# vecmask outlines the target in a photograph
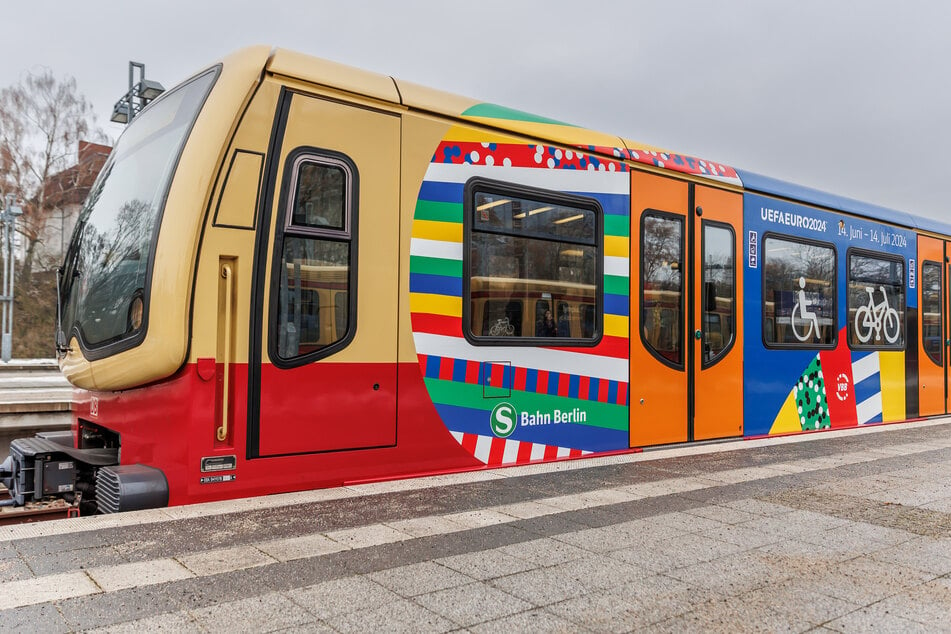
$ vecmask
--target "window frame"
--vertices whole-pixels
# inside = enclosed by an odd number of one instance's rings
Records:
[[[723,360],[732,349],[737,339],[737,313],[739,309],[739,302],[737,296],[737,263],[736,232],[731,224],[719,221],[701,220],[701,256],[706,255],[706,227],[727,230],[731,237],[732,261],[731,278],[732,302],[730,340],[715,356],[708,360],[701,353],[701,369],[707,369],[713,367]],[[706,308],[705,286],[706,262],[700,261],[701,270],[700,283],[701,322],[700,326],[702,334],[706,337],[706,316],[708,312]],[[720,315],[714,311],[713,315]]]
[[[598,199],[477,176],[465,181],[463,197],[463,232],[462,329],[464,337],[470,344],[478,346],[533,347],[596,347],[603,339],[604,307],[604,213]],[[595,250],[594,300],[595,316],[594,336],[590,338],[566,337],[498,337],[476,334],[472,329],[471,286],[471,248],[474,232],[514,237],[523,239],[593,246]],[[478,229],[474,228],[475,197],[478,192],[526,199],[542,203],[571,207],[594,212],[594,244],[574,239],[554,239],[541,237],[535,234],[493,229]],[[549,300],[554,304],[555,298]]]
[[[766,349],[783,350],[814,350],[835,349],[838,344],[838,335],[839,331],[838,318],[839,293],[838,282],[838,251],[834,243],[828,242],[777,232],[768,231],[763,234],[761,242],[762,271],[760,283],[761,289],[761,316],[760,323],[762,344]],[[767,255],[766,244],[770,238],[830,249],[833,257],[831,286],[832,292],[832,308],[831,313],[834,319],[833,336],[831,342],[827,344],[784,343],[768,342],[765,336],[766,332],[765,323],[767,317],[765,312],[766,300],[766,259]],[[773,318],[775,323],[776,314]]]
[[[903,256],[897,254],[883,253],[855,247],[849,247],[846,252],[845,273],[846,278],[845,295],[846,341],[850,350],[861,351],[903,351],[907,349],[907,335],[906,320],[907,316],[908,290],[906,285],[908,264]],[[851,336],[854,325],[853,320],[849,316],[849,289],[852,281],[851,274],[851,260],[853,255],[868,259],[899,263],[903,266],[900,286],[902,290],[902,304],[899,310],[899,323],[901,339],[901,344],[871,344],[851,343]]]
[[[679,371],[685,370],[687,361],[686,325],[688,300],[686,287],[687,279],[684,271],[689,257],[687,241],[687,220],[684,215],[653,208],[646,208],[641,212],[639,224],[637,269],[640,273],[638,277],[639,303],[638,309],[639,315],[638,331],[641,342],[644,347],[653,357],[666,366]],[[646,224],[645,220],[648,216],[664,219],[669,219],[678,222],[681,228],[680,238],[681,262],[678,262],[681,274],[681,287],[680,291],[679,320],[680,327],[679,338],[681,345],[681,363],[676,363],[661,354],[657,349],[645,336],[645,330],[647,310],[645,304],[644,249]]]
[[[919,285],[921,289],[921,296],[918,307],[920,327],[919,337],[921,348],[924,352],[924,356],[937,367],[945,368],[945,331],[944,314],[946,309],[943,289],[945,284],[944,278],[946,269],[944,264],[935,260],[926,259],[921,261],[921,269],[919,273]],[[941,287],[938,292],[939,296],[938,306],[940,310],[939,315],[940,330],[939,341],[940,358],[936,360],[929,352],[925,345],[923,296],[924,292],[924,268],[929,265],[937,268]]]
[[[348,346],[355,337],[357,324],[357,281],[358,247],[359,173],[354,161],[344,154],[332,150],[308,146],[294,148],[287,156],[282,177],[283,201],[279,209],[284,218],[275,223],[271,272],[268,317],[268,354],[271,364],[282,369],[296,368],[329,356]],[[285,237],[290,237],[340,243],[346,243],[349,247],[347,286],[348,298],[348,321],[346,334],[340,339],[322,348],[288,358],[280,356],[278,326],[280,322],[280,275],[283,265]],[[296,225],[293,220],[300,169],[306,163],[314,163],[343,169],[346,179],[344,187],[344,221],[342,229]]]

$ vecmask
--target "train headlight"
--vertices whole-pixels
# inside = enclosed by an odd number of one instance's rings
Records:
[[[136,295],[132,301],[129,310],[129,326],[132,331],[138,330],[141,327],[144,313],[144,304],[141,295]]]

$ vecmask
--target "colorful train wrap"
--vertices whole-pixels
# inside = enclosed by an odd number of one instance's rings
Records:
[[[58,345],[62,370],[75,387],[73,432],[16,440],[0,473],[18,505],[56,495],[93,513],[250,496],[414,475],[566,459],[674,443],[792,433],[908,420],[948,413],[948,243],[951,227],[641,144],[282,50],[252,48],[234,54],[168,92],[139,114],[123,134],[86,202],[61,271]]]

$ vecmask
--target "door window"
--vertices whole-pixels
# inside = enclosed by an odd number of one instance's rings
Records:
[[[702,244],[703,254],[702,295],[703,367],[709,367],[730,348],[734,340],[735,325],[735,236],[730,226],[704,222]]]
[[[660,212],[647,211],[642,220],[641,253],[641,336],[646,346],[651,353],[666,364],[680,369],[684,366],[683,334],[684,290],[683,282],[684,224],[682,217]]]
[[[924,262],[922,266],[921,281],[922,344],[928,357],[939,366],[943,366],[943,321],[941,296],[942,286],[942,266],[935,262]]]

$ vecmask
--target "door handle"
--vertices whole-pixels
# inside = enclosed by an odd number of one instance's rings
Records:
[[[221,422],[216,431],[216,437],[219,442],[223,442],[227,439],[229,423],[229,401],[231,350],[232,310],[233,282],[233,273],[231,265],[226,264],[221,267],[220,274],[224,284],[225,297],[224,320],[224,348],[222,357],[223,367],[223,376],[221,418]]]
[[[695,339],[697,340],[701,340],[703,335],[702,336],[702,331],[699,329],[697,329],[694,334]]]

